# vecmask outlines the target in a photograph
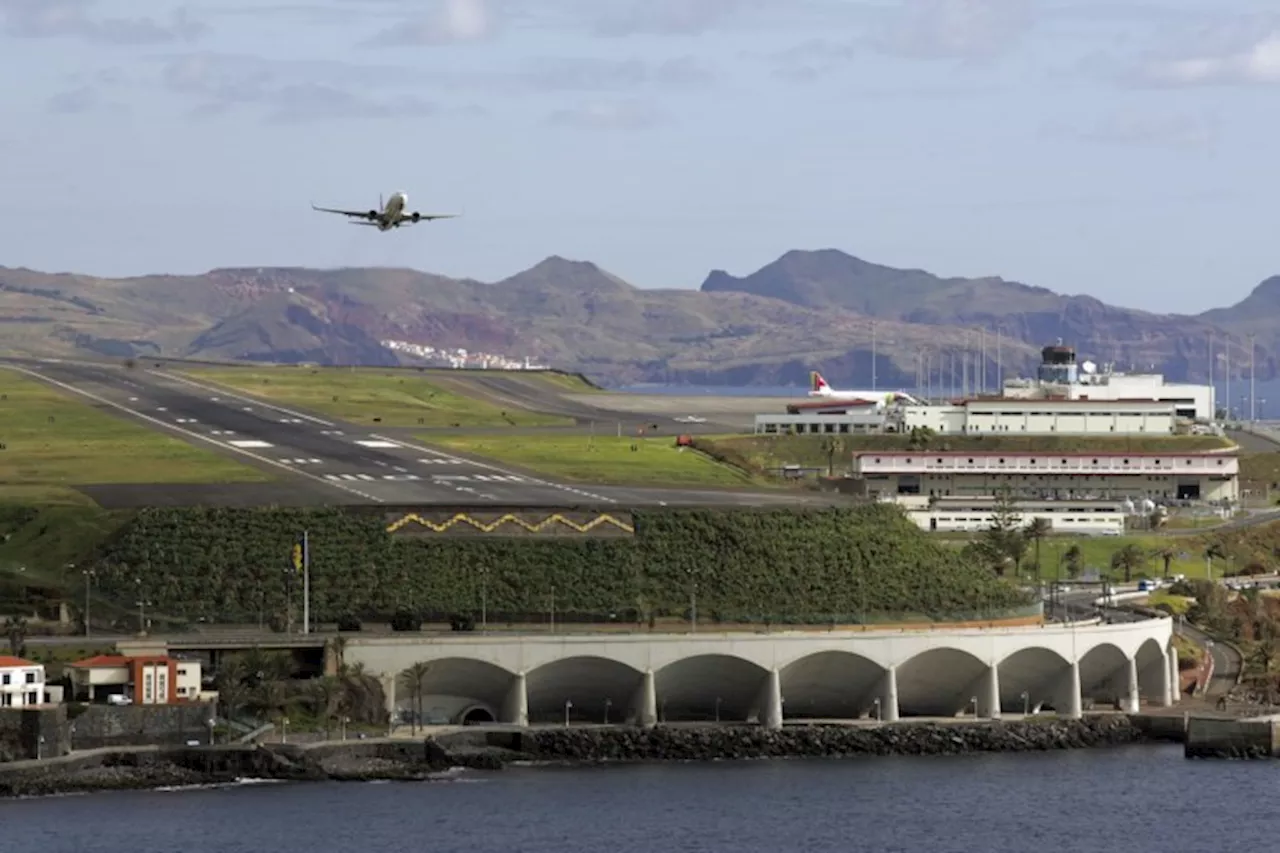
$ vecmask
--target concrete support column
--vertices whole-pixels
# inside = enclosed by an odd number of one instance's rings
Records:
[[[899,718],[898,691],[896,677],[896,666],[889,666],[882,678],[879,695],[880,703],[880,714],[883,722],[897,722]]]
[[[655,677],[653,671],[649,669],[644,673],[641,685],[634,703],[634,714],[639,725],[646,728],[651,728],[657,725],[658,720],[657,707]]]
[[[1129,658],[1126,665],[1127,679],[1127,689],[1122,701],[1122,706],[1124,711],[1131,714],[1139,712],[1140,706],[1140,690],[1136,658]]]
[[[1055,703],[1059,716],[1075,719],[1081,719],[1083,714],[1079,665],[1078,661],[1072,661],[1063,677],[1057,692],[1060,697]]]
[[[764,727],[770,730],[780,730],[783,725],[782,699],[780,684],[780,671],[775,667],[769,673],[764,684],[759,704],[761,709],[760,714],[760,720]]]
[[[1158,686],[1156,692],[1156,696],[1152,698],[1152,704],[1162,707],[1167,707],[1172,705],[1174,701],[1176,679],[1171,679],[1171,668],[1168,661],[1173,660],[1173,666],[1176,667],[1176,652],[1169,650],[1163,653],[1159,668]]]
[[[502,722],[519,726],[528,726],[528,705],[526,676],[523,671],[514,676],[505,697],[502,710]]]
[[[1173,705],[1177,703],[1181,697],[1181,685],[1177,651],[1172,647],[1166,650],[1167,665],[1168,671],[1168,689],[1169,705]]]
[[[998,669],[996,665],[991,665],[981,678],[978,694],[977,712],[978,716],[990,719],[1001,719],[1000,694],[1000,689]]]

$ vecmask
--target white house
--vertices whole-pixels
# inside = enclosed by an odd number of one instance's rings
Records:
[[[45,704],[45,670],[43,665],[12,656],[0,656],[0,708],[11,708],[30,707]]]

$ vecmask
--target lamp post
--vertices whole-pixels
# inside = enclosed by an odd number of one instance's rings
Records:
[[[570,712],[573,706],[572,700],[566,700],[564,706],[564,724],[567,729],[570,725]]]
[[[215,735],[216,719],[211,717],[206,722],[209,729],[209,745],[215,745]]]
[[[608,726],[609,722],[609,713],[612,703],[610,698],[606,697],[604,700],[604,725]]]
[[[83,616],[84,622],[84,634],[86,638],[91,635],[90,620],[90,595],[91,579],[96,578],[96,572],[92,569],[83,569],[82,571],[85,581],[85,587],[84,610]],[[74,569],[74,564],[70,564],[69,568]]]
[[[1029,695],[1027,691],[1022,691],[1019,697],[1023,700],[1024,710],[1024,717],[1029,716]]]
[[[722,697],[717,696],[715,700],[715,722],[718,723],[721,721],[721,709]]]
[[[881,699],[877,697],[873,700],[873,704],[876,722],[882,722]]]

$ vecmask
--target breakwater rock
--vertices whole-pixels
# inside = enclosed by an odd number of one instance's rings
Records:
[[[952,755],[969,753],[1039,751],[1122,745],[1146,741],[1144,733],[1122,714],[1070,720],[925,724],[910,723],[872,727],[833,725],[789,726],[778,732],[755,727],[660,727],[648,730],[628,728],[543,729],[521,733],[512,750],[542,760],[585,762],[671,760],[675,761],[909,755]]]
[[[588,727],[515,730],[478,728],[420,739],[383,739],[335,742],[306,746],[274,744],[201,747],[104,749],[47,760],[0,763],[0,797],[39,796],[63,793],[233,783],[245,779],[320,781],[422,780],[454,766],[492,771],[516,761],[584,763],[723,760],[769,758],[829,758],[900,755],[952,755],[969,753],[1039,751],[1113,746],[1143,742],[1150,739],[1129,717],[1117,714],[1074,720],[1051,719],[1017,722],[902,723],[880,726],[810,725],[770,731],[757,726]]]

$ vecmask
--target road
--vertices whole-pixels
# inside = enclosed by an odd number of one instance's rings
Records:
[[[173,373],[141,366],[128,368],[82,362],[9,359],[8,363],[113,413],[131,417],[149,427],[237,459],[285,479],[283,484],[96,486],[83,489],[104,506],[204,503],[247,506],[265,504],[424,504],[512,506],[709,505],[749,506],[841,503],[842,497],[795,494],[574,485],[561,483],[426,446],[389,429],[378,432],[319,415],[269,403]]]
[[[1213,674],[1205,691],[1205,696],[1210,697],[1226,696],[1235,686],[1244,664],[1242,656],[1231,647],[1215,641],[1204,632],[1184,619],[1180,619],[1176,630],[1199,645],[1208,649],[1214,664]]]

